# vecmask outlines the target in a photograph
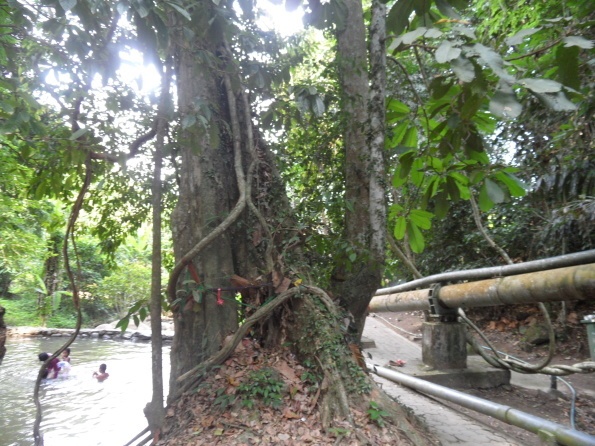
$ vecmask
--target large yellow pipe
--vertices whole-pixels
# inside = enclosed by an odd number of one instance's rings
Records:
[[[441,304],[449,308],[464,308],[544,302],[579,300],[588,300],[595,299],[595,263],[492,279],[441,286],[438,294]],[[374,296],[369,306],[371,312],[394,312],[424,310],[429,310],[429,299],[430,289],[424,289],[379,296]]]

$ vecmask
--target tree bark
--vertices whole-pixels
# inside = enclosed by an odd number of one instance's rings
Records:
[[[0,306],[0,365],[1,365],[6,352],[6,346],[5,348],[6,341],[6,337],[7,329],[6,325],[4,321],[4,316],[6,311],[4,307]]]
[[[339,76],[342,93],[342,108],[344,115],[344,144],[346,156],[345,189],[346,212],[345,217],[345,237],[355,251],[355,259],[344,258],[339,260],[333,283],[333,290],[340,298],[343,306],[351,313],[353,320],[351,329],[354,339],[359,340],[363,331],[367,307],[375,290],[380,286],[385,247],[384,230],[386,219],[383,188],[384,164],[382,157],[384,120],[383,107],[384,101],[382,85],[375,90],[372,120],[369,115],[370,98],[366,38],[361,0],[347,0],[345,4],[348,12],[345,27],[337,31],[337,53]],[[384,69],[377,53],[384,44],[382,21],[377,17],[373,24],[375,40],[374,79],[382,83],[384,78]]]

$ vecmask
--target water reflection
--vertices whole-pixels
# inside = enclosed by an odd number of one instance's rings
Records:
[[[151,344],[122,341],[80,339],[71,344],[72,368],[68,377],[43,382],[40,389],[40,399],[43,411],[41,430],[46,446],[107,446],[122,445],[131,439],[147,425],[142,410],[151,397]],[[0,367],[0,446],[28,446],[33,444],[32,432],[35,416],[33,393],[37,373],[41,364],[37,357],[39,352],[54,352],[65,342],[65,338],[50,339],[8,338],[6,355]],[[101,363],[106,363],[110,377],[100,384],[91,376]],[[169,378],[169,345],[163,348],[164,382],[166,386]]]

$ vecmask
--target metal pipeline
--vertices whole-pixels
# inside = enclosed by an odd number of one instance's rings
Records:
[[[447,272],[426,277],[391,287],[378,289],[374,295],[377,296],[407,291],[436,283],[452,281],[465,281],[480,280],[495,277],[503,277],[540,271],[595,262],[595,249],[576,253],[521,263],[517,264],[482,268],[460,271]]]
[[[484,280],[442,286],[439,290],[439,300],[441,305],[448,308],[465,308],[516,304],[593,299],[595,295],[595,263],[581,265]],[[423,289],[384,295],[375,295],[369,305],[370,312],[428,310],[430,306],[428,299],[431,289]]]
[[[380,376],[426,394],[452,402],[464,407],[487,415],[509,424],[519,427],[539,435],[542,431],[554,436],[558,443],[569,446],[595,446],[595,437],[580,431],[574,430],[561,425],[507,406],[470,395],[414,377],[369,363],[366,363],[368,369]]]

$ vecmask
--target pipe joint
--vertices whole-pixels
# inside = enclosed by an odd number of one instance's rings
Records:
[[[439,295],[441,287],[441,284],[437,283],[429,291],[428,296],[430,317],[436,319],[440,322],[450,323],[457,322],[458,312],[458,308],[451,308],[446,306],[440,299]]]

